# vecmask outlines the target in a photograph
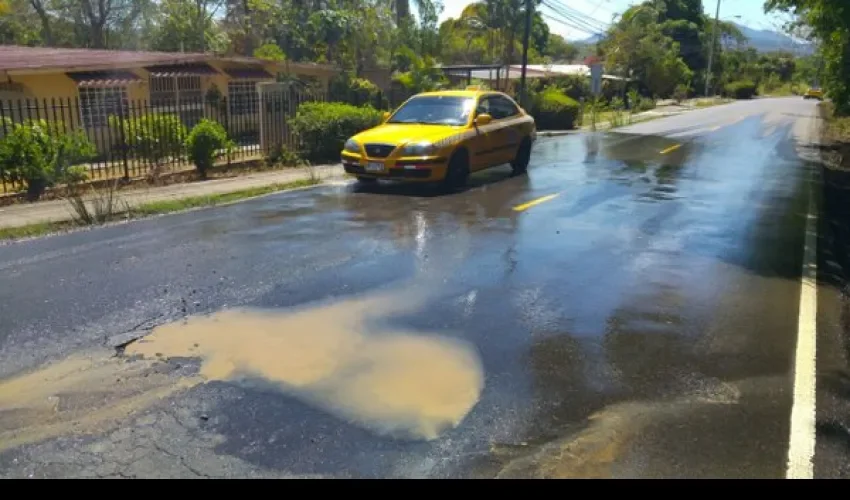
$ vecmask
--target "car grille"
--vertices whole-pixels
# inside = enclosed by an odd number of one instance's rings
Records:
[[[383,144],[365,144],[365,148],[367,156],[373,158],[385,158],[389,156],[395,148],[395,145]]]
[[[417,169],[413,170],[401,169],[396,169],[394,168],[389,170],[385,173],[380,173],[376,175],[383,176],[385,175],[391,178],[428,178],[431,174],[431,169]],[[366,172],[362,166],[356,165],[344,165],[344,170],[348,173],[357,175],[364,174],[368,175],[370,174],[374,175],[374,174]]]

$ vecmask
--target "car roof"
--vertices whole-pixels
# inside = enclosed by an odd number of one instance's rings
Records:
[[[425,92],[417,94],[413,97],[426,96],[446,96],[469,97],[475,97],[487,94],[496,94],[505,95],[501,92],[488,90],[444,90],[438,91]]]

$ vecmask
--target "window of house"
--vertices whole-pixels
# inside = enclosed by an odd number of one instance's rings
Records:
[[[187,127],[192,127],[203,117],[204,105],[202,88],[200,76],[158,76],[150,78],[151,111],[167,113],[176,113]]]
[[[259,109],[259,97],[256,86],[256,81],[252,80],[233,80],[228,83],[228,93],[229,105],[231,114],[248,114],[257,113]]]
[[[185,109],[201,105],[203,96],[200,76],[158,76],[150,78],[150,86],[151,106],[155,108],[171,108],[178,107],[181,109]]]
[[[79,88],[80,102],[80,107],[83,123],[86,128],[93,128],[104,127],[108,125],[108,117],[112,115],[126,115],[128,108],[128,101],[126,87],[91,87],[91,88]]]

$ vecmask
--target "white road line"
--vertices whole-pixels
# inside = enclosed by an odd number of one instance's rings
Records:
[[[809,212],[807,217],[799,310],[797,343],[795,358],[793,398],[786,479],[813,479],[814,473],[813,461],[815,450],[816,353],[817,317],[817,210],[815,198],[815,186],[814,169],[810,181],[810,193]]]

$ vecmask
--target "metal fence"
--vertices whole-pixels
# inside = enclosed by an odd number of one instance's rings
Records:
[[[271,84],[261,87],[259,92],[247,92],[240,96],[175,100],[159,99],[155,101],[127,99],[125,95],[102,95],[59,99],[0,100],[0,138],[5,137],[16,124],[28,123],[33,120],[43,121],[52,133],[84,133],[96,148],[97,155],[85,165],[91,180],[143,177],[155,169],[177,169],[191,166],[187,156],[173,147],[174,133],[163,129],[157,120],[147,121],[143,118],[152,114],[177,116],[187,131],[203,118],[214,120],[222,125],[236,145],[229,162],[273,156],[284,147],[294,150],[298,148],[297,139],[288,125],[301,103],[312,101],[326,101],[326,95],[322,92]],[[22,187],[2,181],[3,193],[17,191]]]

